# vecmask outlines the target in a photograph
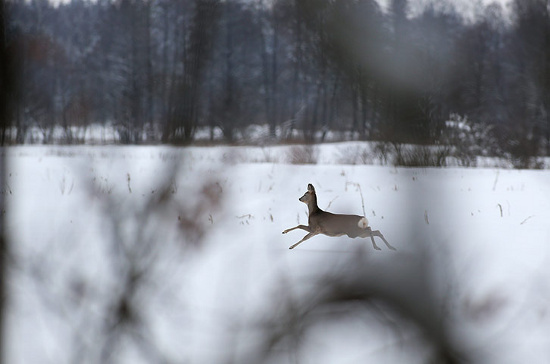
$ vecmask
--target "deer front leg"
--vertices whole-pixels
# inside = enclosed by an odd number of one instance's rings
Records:
[[[298,242],[289,247],[289,249],[293,249],[294,248],[301,243],[306,240],[318,234],[319,233],[314,232],[310,232],[303,238]]]
[[[371,232],[371,238],[374,245],[374,240],[373,236],[377,236],[381,238],[388,248],[395,251],[397,249],[390,245],[388,241],[387,241],[379,230],[376,230]],[[375,244],[375,248],[376,250],[376,246]]]
[[[310,232],[313,230],[308,226],[302,225],[298,225],[298,226],[284,230],[282,233],[283,234],[285,234],[293,230],[298,229],[302,229],[306,231]]]

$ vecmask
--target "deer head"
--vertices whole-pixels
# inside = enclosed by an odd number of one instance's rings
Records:
[[[313,201],[316,196],[315,191],[315,190],[312,184],[308,184],[308,186],[307,190],[302,197],[299,198],[299,202],[300,201],[306,204],[309,204],[310,201]]]

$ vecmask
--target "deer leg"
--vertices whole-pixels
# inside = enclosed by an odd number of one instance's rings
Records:
[[[381,250],[376,244],[373,236],[371,232],[370,236],[373,246],[374,249],[377,250]]]
[[[282,233],[283,234],[285,234],[293,230],[298,229],[302,229],[306,231],[310,232],[312,231],[310,227],[308,226],[302,225],[298,225],[298,226],[284,230]]]
[[[306,240],[318,234],[315,232],[310,232],[303,238],[298,242],[289,247],[289,249],[293,249],[294,248],[301,243]]]
[[[383,234],[378,230],[375,230],[371,232],[371,238],[374,245],[374,240],[373,236],[377,236],[381,238],[388,248],[392,250],[397,250],[397,249],[390,245],[388,241],[384,238]],[[375,248],[376,250],[376,245]]]
[[[367,227],[364,232],[359,235],[361,238],[365,238],[370,237],[373,245],[373,248],[376,250],[381,250],[376,244],[373,235],[376,235],[374,231],[369,227]]]

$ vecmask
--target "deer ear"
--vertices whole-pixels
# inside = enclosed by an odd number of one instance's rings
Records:
[[[315,192],[315,190],[312,184],[308,184],[308,192]]]

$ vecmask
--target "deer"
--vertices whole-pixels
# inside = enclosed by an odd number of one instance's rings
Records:
[[[321,234],[334,237],[346,235],[351,238],[359,237],[364,238],[370,237],[375,250],[382,250],[375,244],[374,236],[381,238],[387,247],[392,250],[396,250],[384,237],[382,233],[378,230],[372,230],[366,217],[357,215],[339,214],[334,214],[320,209],[317,204],[317,196],[313,184],[308,184],[307,190],[299,200],[308,206],[308,226],[300,225],[284,230],[281,234],[285,234],[296,229],[301,229],[309,232],[301,240],[289,247],[289,249],[293,249],[298,245],[316,235]]]

